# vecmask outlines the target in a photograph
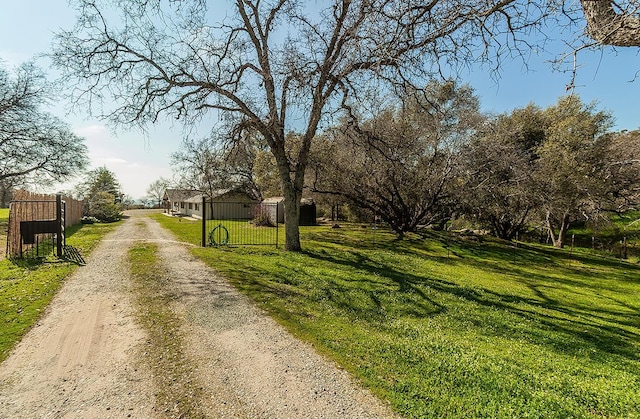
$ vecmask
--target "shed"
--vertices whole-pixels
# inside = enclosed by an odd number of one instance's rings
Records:
[[[231,189],[222,189],[214,192],[212,197],[207,200],[207,219],[222,220],[226,219],[249,220],[255,217],[256,209],[259,203],[252,195],[240,188],[235,188]],[[200,211],[199,215],[201,218],[202,214]]]
[[[284,223],[285,219],[284,202],[284,197],[271,197],[262,201],[262,210],[268,214],[271,221],[273,222],[277,219],[277,223]],[[303,226],[316,225],[316,205],[312,198],[302,198],[301,201],[299,221],[299,225]]]
[[[300,212],[299,225],[304,226],[311,226],[316,225],[317,211],[315,202],[310,198],[302,198],[301,201]]]
[[[269,219],[272,223],[284,223],[284,197],[273,197],[262,200],[261,211],[268,215]]]

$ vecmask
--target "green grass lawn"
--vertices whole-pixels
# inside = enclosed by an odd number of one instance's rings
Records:
[[[279,234],[283,227],[279,225],[279,228],[263,226],[256,226],[246,220],[225,220],[221,221],[209,221],[207,225],[205,241],[209,244],[214,245],[224,244],[235,245],[239,244],[250,245],[270,245],[275,247],[276,244],[283,244],[282,240],[277,240],[284,235]],[[195,222],[200,224],[200,220]]]
[[[0,361],[4,360],[9,354],[11,349],[33,325],[38,319],[61,286],[65,278],[75,270],[76,265],[72,263],[49,260],[6,260],[0,260],[0,325]],[[76,247],[85,256],[92,250],[101,237],[114,229],[117,224],[97,224],[93,225],[79,225],[67,229],[67,244]]]
[[[588,250],[558,250],[540,246],[521,245],[516,249],[510,244],[488,238],[481,243],[430,232],[426,238],[415,235],[399,242],[392,234],[355,228],[302,227],[303,253],[296,254],[270,248],[193,248],[193,252],[233,283],[294,334],[314,344],[317,349],[339,363],[405,417],[640,417],[640,268],[635,264],[601,257]],[[199,244],[199,223],[179,223],[165,216],[155,217],[185,241]]]

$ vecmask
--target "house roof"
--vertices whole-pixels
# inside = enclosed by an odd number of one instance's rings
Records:
[[[237,192],[239,191],[238,188],[228,188],[224,189],[220,189],[213,191],[212,196],[209,198],[213,199],[221,197],[229,193],[233,192]]]
[[[185,202],[191,198],[192,198],[203,193],[197,190],[183,189],[165,189],[164,199],[173,202]]]
[[[198,203],[202,201],[204,195],[202,191],[187,189],[165,189],[164,199],[173,202],[189,202]],[[243,195],[251,198],[251,194],[237,187],[235,188],[219,189],[213,192],[212,197],[207,197],[207,199],[212,199],[221,198],[227,195]]]
[[[195,203],[201,203],[203,199],[203,194],[198,194],[184,200],[184,202]]]
[[[241,187],[235,187],[233,188],[221,189],[214,191],[210,199],[214,200],[220,198],[228,196],[232,196],[244,197],[249,199],[253,201],[258,201],[250,193]]]
[[[267,198],[262,201],[264,203],[279,203],[284,202],[285,198],[283,197],[269,197],[271,198]],[[310,205],[314,204],[314,200],[311,198],[301,198],[301,205]]]

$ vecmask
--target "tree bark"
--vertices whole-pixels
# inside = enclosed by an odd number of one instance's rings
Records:
[[[621,46],[625,47],[632,46],[640,46],[640,20],[636,15],[619,14],[614,10],[613,1],[601,0],[581,0],[582,7],[587,23],[587,34],[594,40],[603,45]]]
[[[560,225],[558,229],[558,235],[555,234],[555,227],[551,219],[551,214],[547,212],[547,225],[552,242],[554,247],[559,248],[563,248],[565,243],[566,235],[570,224],[569,215],[564,213]]]
[[[294,188],[289,185],[285,185],[284,190],[285,231],[285,250],[292,251],[301,251],[301,245],[299,231],[299,218],[301,194]]]

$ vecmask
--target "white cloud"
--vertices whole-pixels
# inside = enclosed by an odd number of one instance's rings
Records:
[[[112,157],[108,158],[104,158],[103,160],[106,164],[110,164],[121,165],[129,163],[128,160],[123,159],[121,158]]]

